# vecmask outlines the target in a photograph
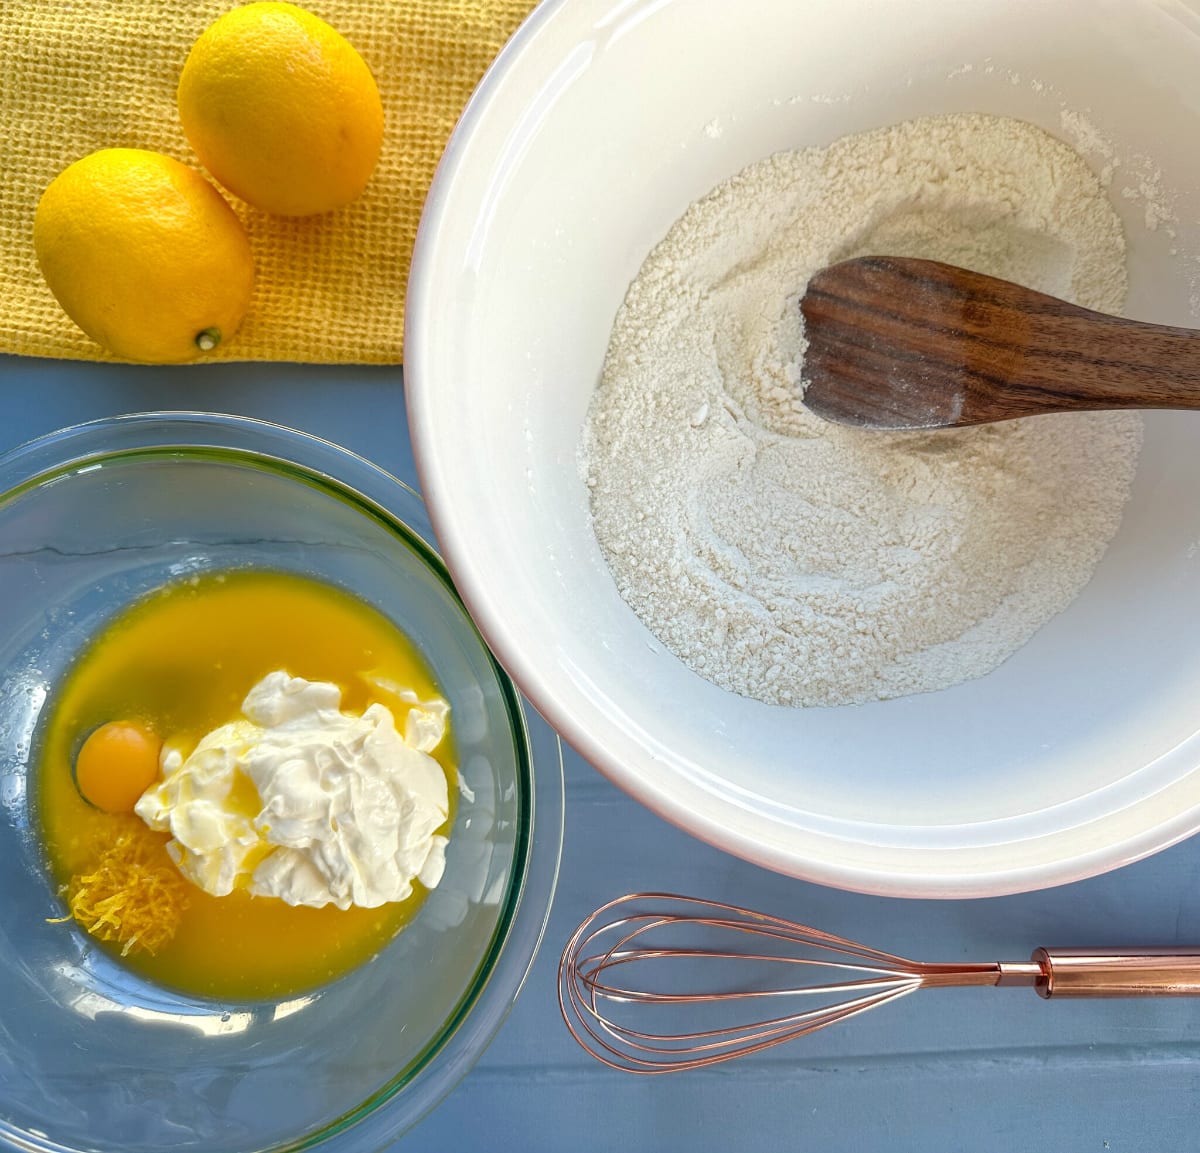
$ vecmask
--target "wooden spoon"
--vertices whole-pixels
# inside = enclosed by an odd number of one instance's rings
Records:
[[[928,260],[870,256],[838,263],[813,275],[800,305],[809,344],[804,363],[804,405],[827,420],[867,429],[909,430],[957,427],[1053,412],[1131,408],[1200,408],[1200,331],[1136,322],[1084,309],[1006,281]]]

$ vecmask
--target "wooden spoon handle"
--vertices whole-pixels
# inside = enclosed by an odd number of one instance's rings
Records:
[[[1094,312],[1004,281],[932,261],[868,256],[820,271],[810,281],[803,303],[807,327],[821,338],[812,340],[804,375],[815,380],[828,370],[838,376],[841,393],[877,389],[880,377],[888,378],[890,391],[903,394],[907,381],[915,392],[943,398],[955,416],[935,423],[972,424],[1042,413],[1086,409],[1149,408],[1200,408],[1200,332],[1132,321]]]

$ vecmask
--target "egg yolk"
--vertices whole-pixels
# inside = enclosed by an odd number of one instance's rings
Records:
[[[158,779],[161,741],[154,733],[145,727],[129,721],[113,721],[101,725],[88,736],[79,750],[75,766],[75,780],[80,793],[92,805],[108,813],[130,813],[143,792]]]

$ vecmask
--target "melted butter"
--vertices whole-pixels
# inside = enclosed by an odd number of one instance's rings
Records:
[[[165,587],[133,607],[103,632],[84,650],[43,714],[38,775],[38,806],[47,858],[57,883],[63,884],[94,860],[105,816],[82,801],[71,779],[71,758],[81,736],[105,720],[128,718],[146,724],[186,755],[205,733],[236,718],[246,691],[270,670],[283,667],[293,674],[340,685],[346,711],[360,712],[376,698],[403,715],[395,700],[372,685],[381,677],[413,690],[420,699],[441,695],[431,673],[412,643],[375,610],[340,591],[309,579],[281,573],[232,571]],[[189,904],[174,940],[156,955],[132,954],[123,961],[154,981],[203,995],[243,999],[286,996],[331,980],[376,954],[411,917],[425,896],[419,886],[410,899],[376,909],[294,908],[278,900],[238,892],[217,899],[189,885]],[[452,732],[433,754],[447,774],[451,804],[456,797]],[[251,815],[260,807],[254,785],[245,776],[235,785],[234,804]]]
[[[256,816],[262,806],[258,792],[253,783],[242,771],[236,770],[233,776],[233,785],[226,802],[227,807],[238,814],[250,819]]]

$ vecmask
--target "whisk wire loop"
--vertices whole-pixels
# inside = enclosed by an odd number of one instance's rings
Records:
[[[576,980],[593,994],[622,1002],[680,1003],[726,1001],[813,995],[835,992],[852,992],[869,988],[887,987],[912,983],[912,977],[890,970],[861,968],[843,963],[806,958],[702,949],[640,949],[609,953],[598,953],[576,959]],[[751,988],[693,993],[666,993],[615,984],[601,979],[600,975],[619,965],[658,959],[680,959],[684,958],[768,963],[854,972],[878,973],[874,977],[823,984],[819,987],[798,985],[775,988]]]
[[[607,1066],[642,1073],[658,1073],[698,1068],[763,1050],[818,1030],[914,992],[922,983],[919,967],[903,958],[777,917],[718,903],[667,894],[632,894],[604,905],[578,927],[565,948],[560,965],[559,1004],[566,1026],[579,1043]],[[787,982],[670,992],[638,984],[633,978],[669,962],[678,965],[737,964],[743,973],[748,962],[764,973],[782,970]],[[645,1024],[646,1011],[693,1005],[721,1009],[795,997],[821,1003],[763,1018],[723,1020],[710,1027],[678,1026],[658,1031]],[[759,943],[748,950],[688,942],[672,944],[649,938],[669,938],[680,930],[720,937],[734,933]],[[642,1016],[626,1020],[625,1009]],[[616,970],[629,975],[613,979]]]

